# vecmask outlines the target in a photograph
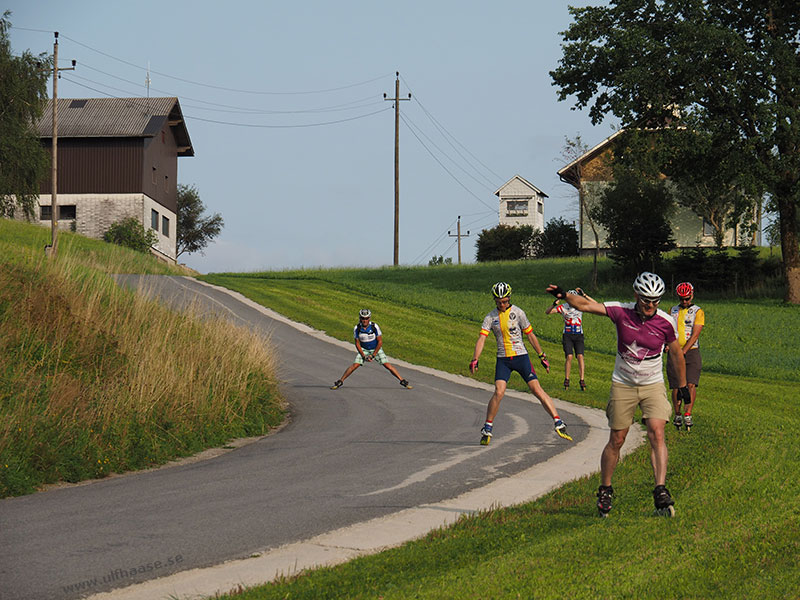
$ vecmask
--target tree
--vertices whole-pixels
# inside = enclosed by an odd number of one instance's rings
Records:
[[[452,257],[445,258],[441,255],[437,256],[434,255],[428,263],[428,266],[452,265]]]
[[[534,233],[533,237],[534,241],[533,246],[534,254],[536,258],[540,258],[570,256],[576,256],[578,253],[578,234],[573,224],[569,223],[560,217],[549,220],[543,231]]]
[[[177,256],[186,253],[202,252],[209,242],[219,234],[224,224],[223,219],[219,213],[203,218],[205,207],[200,199],[199,193],[195,186],[188,186],[180,183],[177,187]]]
[[[633,170],[616,167],[613,182],[604,192],[599,205],[593,207],[593,218],[608,231],[609,257],[627,273],[637,273],[645,270],[655,271],[662,253],[676,247],[671,237],[672,231],[667,217],[673,205],[672,195],[663,180],[649,181]]]
[[[146,229],[139,220],[134,217],[128,217],[112,224],[109,228],[103,235],[104,241],[133,249],[133,250],[144,253],[148,253],[151,247],[157,243],[158,238],[155,232],[151,229]]]
[[[12,217],[17,207],[21,208],[26,217],[32,217],[38,196],[40,183],[46,176],[49,164],[49,155],[42,147],[38,136],[31,126],[41,115],[47,96],[47,82],[52,60],[45,54],[34,57],[28,50],[19,57],[12,55],[8,31],[11,26],[10,11],[5,11],[0,18],[0,216]]]
[[[593,290],[597,289],[597,280],[598,268],[597,264],[600,244],[598,231],[586,201],[585,193],[582,189],[578,189],[578,198],[579,212],[589,225],[593,235],[595,242],[593,250],[593,263],[591,285]],[[574,162],[584,155],[589,150],[589,146],[584,142],[578,133],[575,138],[571,138],[565,137],[565,144],[561,152],[561,156],[568,164]],[[579,161],[576,165],[578,186],[582,180],[582,166]]]
[[[733,154],[739,155],[747,177],[762,183],[779,218],[786,302],[800,304],[800,254],[797,219],[800,189],[800,14],[795,3],[778,0],[754,0],[743,3],[720,0],[611,0],[608,6],[569,9],[574,21],[563,34],[562,55],[558,68],[550,73],[561,100],[574,95],[576,108],[588,108],[593,123],[599,123],[609,113],[616,115],[626,127],[663,127],[673,122],[678,113],[681,125],[689,130],[710,134]]]
[[[476,243],[477,252],[476,261],[481,262],[504,260],[516,260],[532,257],[532,237],[534,232],[531,226],[527,225],[516,227],[505,225],[499,225],[491,229],[484,229],[478,236]]]

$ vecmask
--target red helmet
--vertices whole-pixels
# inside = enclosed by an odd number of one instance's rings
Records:
[[[676,288],[676,293],[678,297],[684,298],[688,297],[693,296],[694,289],[691,283],[687,282],[683,282],[678,284]]]

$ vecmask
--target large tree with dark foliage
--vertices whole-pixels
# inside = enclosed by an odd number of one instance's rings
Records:
[[[574,21],[563,34],[563,56],[551,76],[562,100],[574,95],[576,108],[588,108],[593,122],[598,124],[607,114],[615,114],[625,127],[663,128],[675,124],[676,114],[685,130],[712,136],[722,146],[742,159],[737,161],[745,171],[745,178],[760,182],[779,218],[786,302],[800,304],[800,256],[797,215],[800,205],[800,12],[796,3],[779,0],[750,0],[744,3],[725,0],[610,0],[608,6],[570,8]],[[687,162],[686,169],[697,167]]]
[[[50,159],[31,125],[41,116],[46,99],[48,75],[51,71],[52,61],[45,53],[34,57],[28,50],[18,56],[12,55],[8,31],[11,26],[10,11],[5,11],[0,18],[0,216],[12,217],[19,207],[27,217],[32,217],[38,196],[40,183],[47,174]]]
[[[576,256],[578,253],[578,234],[573,224],[566,221],[560,217],[549,220],[545,226],[543,231],[534,233],[533,238],[533,251],[536,258],[541,258],[571,256]]]
[[[650,181],[636,171],[618,167],[614,174],[614,182],[604,192],[600,202],[593,209],[593,218],[607,230],[607,242],[611,259],[625,271],[632,274],[644,271],[656,271],[662,253],[675,247],[668,216],[674,205],[672,195],[663,180]]]
[[[188,186],[180,183],[177,188],[177,256],[186,253],[192,253],[203,250],[213,238],[219,235],[224,224],[223,219],[219,213],[204,218],[205,207],[200,198],[199,193],[195,186]]]

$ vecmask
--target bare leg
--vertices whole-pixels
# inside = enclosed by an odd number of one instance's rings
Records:
[[[383,364],[384,367],[392,373],[392,375],[398,379],[398,380],[402,380],[402,378],[396,368],[389,363],[388,362]]]
[[[569,381],[570,375],[572,362],[573,358],[573,354],[568,354],[570,355],[565,355],[565,379]]]
[[[487,407],[486,420],[487,421],[492,423],[498,411],[500,403],[505,393],[507,386],[507,382],[504,380],[495,380],[495,390]]]
[[[585,364],[584,355],[582,354],[578,354],[577,359],[579,367],[580,379],[583,380],[585,379]]]
[[[651,461],[653,468],[655,485],[664,485],[666,480],[666,476],[668,457],[668,452],[665,440],[664,430],[666,424],[666,420],[648,418],[646,422],[648,438],[651,446]]]
[[[625,441],[629,428],[622,430],[610,430],[609,440],[604,448],[601,457],[601,484],[610,487],[613,473],[618,463],[621,449]]]
[[[358,363],[354,363],[348,367],[343,374],[339,380],[343,381],[353,373],[360,365]]]
[[[537,379],[534,379],[528,382],[528,386],[534,394],[539,400],[543,407],[550,416],[554,418],[558,415],[551,397],[546,393]]]

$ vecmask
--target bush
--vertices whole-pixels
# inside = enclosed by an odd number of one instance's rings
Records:
[[[129,217],[113,223],[103,235],[103,239],[107,242],[130,248],[139,252],[148,253],[151,247],[157,243],[158,238],[155,232],[151,229],[147,229],[134,217]]]
[[[499,225],[491,229],[484,230],[479,234],[476,244],[477,252],[476,261],[483,262],[505,260],[517,260],[531,257],[534,253],[532,248],[534,232],[532,227],[528,225],[516,227],[505,225]]]

